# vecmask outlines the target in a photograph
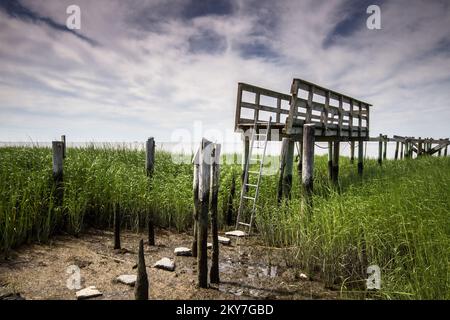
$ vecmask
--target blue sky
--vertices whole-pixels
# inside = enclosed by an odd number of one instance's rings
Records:
[[[450,136],[450,3],[446,1],[412,1],[408,0],[384,1],[218,0],[214,1],[186,0],[138,0],[134,1],[104,0],[2,0],[0,6],[0,141],[49,141],[65,134],[73,141],[143,141],[150,135],[158,141],[171,141],[177,133],[193,131],[195,121],[200,121],[204,131],[198,135],[213,136],[220,140],[240,137],[233,133],[237,81],[246,82],[288,93],[292,78],[297,77],[312,81],[372,103],[371,134],[375,137],[378,133],[441,138]],[[75,32],[65,28],[66,7],[75,3],[81,7],[81,29]],[[366,29],[366,7],[377,3],[381,8],[382,30]]]

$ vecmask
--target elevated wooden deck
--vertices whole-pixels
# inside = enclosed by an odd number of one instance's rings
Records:
[[[339,140],[344,141],[369,140],[369,109],[371,105],[365,102],[300,79],[294,79],[291,88],[291,95],[286,94],[244,83],[238,83],[235,125],[235,131],[245,131],[253,127],[255,121],[268,121],[272,117],[272,129],[279,129],[278,141],[287,136],[298,141],[302,135],[304,123],[315,123],[316,141],[328,141]]]

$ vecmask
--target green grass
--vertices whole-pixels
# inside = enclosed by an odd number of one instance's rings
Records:
[[[359,298],[368,296],[379,298],[450,299],[450,293],[450,158],[424,157],[420,159],[384,162],[380,168],[374,160],[366,160],[363,180],[357,176],[356,165],[351,165],[346,157],[341,159],[339,188],[328,182],[327,157],[316,157],[313,212],[310,218],[301,213],[301,195],[298,176],[294,174],[292,200],[278,205],[276,201],[278,175],[263,176],[256,223],[260,235],[269,245],[289,248],[286,262],[322,279],[327,285],[341,288],[344,297]],[[5,252],[25,242],[36,241],[45,242],[54,232],[67,232],[76,235],[91,226],[106,228],[112,227],[113,210],[121,210],[125,229],[137,230],[145,225],[147,215],[153,214],[157,225],[188,231],[192,223],[192,164],[173,164],[169,152],[157,152],[153,178],[149,179],[144,170],[144,152],[106,145],[102,148],[69,148],[64,164],[64,197],[61,206],[56,205],[51,168],[51,150],[47,148],[24,148],[16,147],[0,148],[0,251]],[[222,164],[221,169],[221,182],[219,198],[219,218],[222,228],[232,176],[236,176],[236,195],[234,199],[234,208],[238,206],[240,187],[240,165]],[[375,263],[381,267],[382,290],[374,293],[365,292],[366,267]]]

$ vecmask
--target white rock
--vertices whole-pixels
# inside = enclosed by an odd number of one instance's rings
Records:
[[[157,268],[169,271],[174,271],[175,269],[175,265],[174,261],[168,258],[164,257],[158,261],[152,266],[155,268]]]
[[[91,298],[95,297],[100,296],[103,294],[98,290],[97,290],[95,286],[90,286],[88,287],[83,289],[76,292],[76,296],[78,300]]]
[[[302,279],[308,279],[308,276],[306,274],[302,273],[300,273],[299,278]]]
[[[225,233],[225,235],[230,236],[241,237],[245,237],[246,235],[246,233],[240,230],[233,230],[235,231],[230,231]]]
[[[231,239],[225,237],[219,236],[218,237],[219,244],[220,243],[227,245],[231,244]]]
[[[184,247],[178,247],[174,249],[174,254],[177,256],[191,256],[192,254],[192,253],[191,249]]]
[[[127,285],[134,286],[136,282],[137,278],[137,276],[135,275],[121,275],[116,278],[116,280],[119,282]]]

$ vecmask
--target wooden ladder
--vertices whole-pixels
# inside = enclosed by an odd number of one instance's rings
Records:
[[[256,205],[259,193],[259,189],[264,162],[267,144],[268,142],[272,118],[270,117],[269,122],[259,122],[255,121],[251,137],[249,150],[245,165],[245,171],[244,178],[241,189],[240,201],[236,223],[236,231],[242,226],[248,231],[245,235],[250,235],[251,232],[256,210]],[[246,206],[246,201],[251,201],[252,203],[249,222],[245,222],[241,221],[243,211]],[[253,153],[253,149],[262,149],[263,151],[261,158],[252,158]],[[255,171],[250,171],[250,161],[253,161],[259,164],[259,170]],[[266,126],[266,130],[264,134],[259,134],[257,128],[258,125]],[[249,175],[256,175],[257,177],[255,183],[249,183]],[[248,192],[251,188],[255,189],[254,196],[247,196]],[[262,147],[260,144],[261,139],[260,138],[264,139]],[[257,145],[255,147],[255,141]]]

